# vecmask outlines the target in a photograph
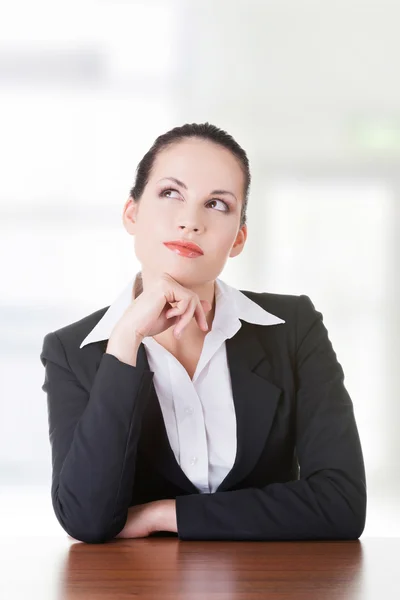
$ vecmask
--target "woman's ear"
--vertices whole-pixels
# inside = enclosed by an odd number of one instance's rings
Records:
[[[139,203],[134,201],[134,199],[130,196],[125,203],[123,210],[122,218],[123,224],[128,233],[132,236],[135,232],[135,228],[136,222]]]
[[[247,238],[247,225],[243,225],[240,229],[236,237],[236,238],[229,255],[230,257],[234,257],[240,254],[242,251]]]

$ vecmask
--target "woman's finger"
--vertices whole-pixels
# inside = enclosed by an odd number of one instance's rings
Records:
[[[194,315],[193,315],[195,308],[196,299],[192,296],[189,300],[187,308],[183,314],[180,318],[177,326],[176,326],[174,331],[175,337],[179,338],[184,328],[190,321]]]
[[[205,331],[208,330],[208,325],[205,311],[203,305],[199,299],[198,301],[195,310],[194,316],[195,316],[198,326]]]
[[[169,318],[176,315],[181,314],[182,310],[177,307],[174,308],[170,309],[166,312],[167,319],[168,318]]]
[[[181,317],[176,319],[176,323],[179,323],[179,327],[176,327],[175,331],[175,335],[180,332],[182,333],[183,329],[192,318],[195,318],[198,326],[205,331],[209,330],[206,315],[206,311],[208,312],[211,308],[210,302],[203,300],[201,302],[197,296],[191,296],[175,302],[176,305],[166,311],[166,317],[169,319],[173,317]]]

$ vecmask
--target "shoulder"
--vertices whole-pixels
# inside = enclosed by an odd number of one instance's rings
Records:
[[[73,347],[78,348],[82,342],[104,315],[110,306],[106,306],[95,311],[73,322],[67,324],[51,332],[47,333],[44,337],[42,355],[47,348],[52,348],[59,347],[61,341],[61,343],[64,348],[69,348]]]
[[[322,313],[316,310],[313,302],[309,296],[304,294],[297,295],[289,294],[282,294],[266,292],[257,292],[249,290],[242,290],[238,290],[263,308],[272,314],[284,320],[286,324],[293,325],[300,320],[322,318]]]
[[[282,319],[285,323],[281,323],[274,326],[265,327],[262,325],[256,326],[262,338],[264,334],[271,340],[271,335],[278,340],[282,340],[292,348],[297,349],[306,340],[316,340],[321,339],[327,336],[328,331],[323,321],[323,315],[321,311],[317,310],[313,302],[309,296],[305,294],[296,295],[290,294],[282,294],[266,292],[258,292],[246,290],[240,290],[243,294],[273,315]]]

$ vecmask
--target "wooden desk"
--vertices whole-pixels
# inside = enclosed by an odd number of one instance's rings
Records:
[[[400,598],[400,538],[362,538],[358,541],[294,542],[211,542],[180,541],[174,537],[160,537],[131,540],[113,540],[105,544],[86,544],[70,540],[66,537],[29,537],[2,538],[0,542],[1,562],[0,597],[9,600],[19,599],[34,600],[124,600],[130,598],[176,600],[209,600],[293,599],[300,600],[388,600]]]

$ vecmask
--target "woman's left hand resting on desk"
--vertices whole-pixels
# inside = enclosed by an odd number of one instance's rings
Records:
[[[115,537],[118,538],[138,538],[145,537],[156,531],[166,531],[177,532],[175,500],[170,499],[166,499],[133,506],[128,509],[128,517],[125,525],[122,531]]]
[[[177,529],[175,500],[171,499],[165,499],[129,507],[127,521],[122,531],[114,537],[116,538],[139,538],[146,537],[156,531],[166,531],[177,532]],[[70,536],[67,537],[74,539]]]

